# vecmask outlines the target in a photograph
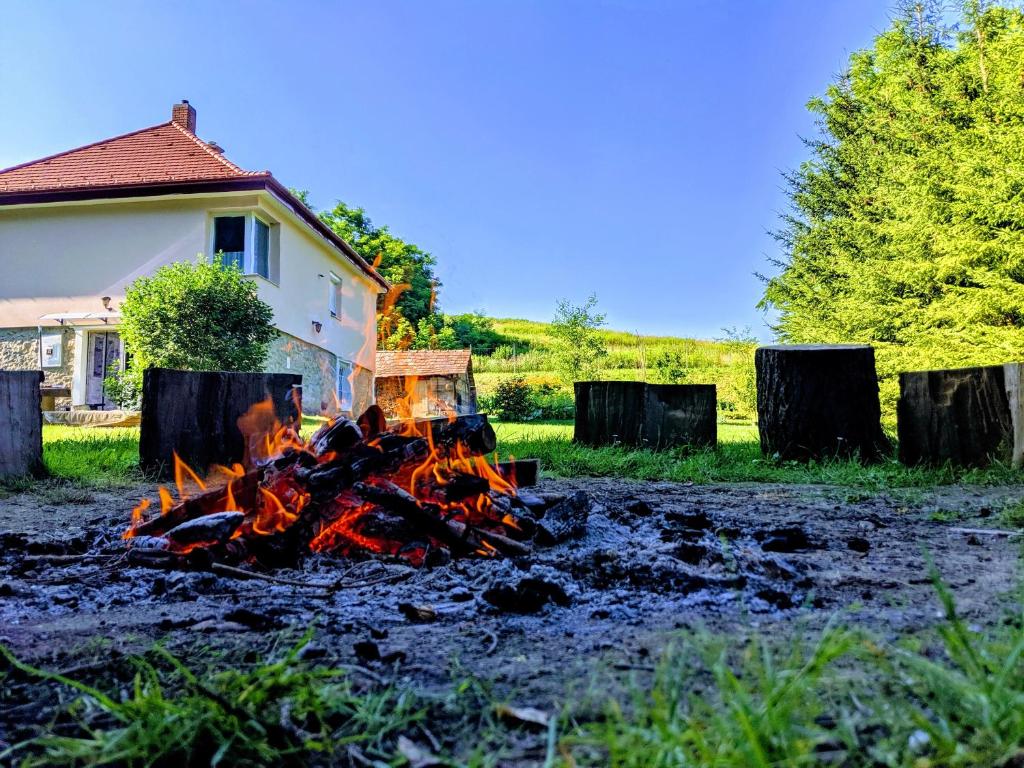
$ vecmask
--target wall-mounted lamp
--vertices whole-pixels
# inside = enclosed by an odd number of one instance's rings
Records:
[[[322,322],[314,320],[312,323],[315,332],[318,334],[322,331]]]
[[[109,311],[111,308],[111,296],[105,296],[100,299],[105,309]]]

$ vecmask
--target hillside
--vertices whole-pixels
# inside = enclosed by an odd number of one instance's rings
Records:
[[[746,341],[714,341],[662,336],[642,336],[626,331],[604,329],[598,332],[607,345],[608,355],[604,360],[602,376],[614,380],[635,380],[668,383],[713,383],[717,385],[720,409],[724,417],[747,419],[753,416],[755,401],[753,362],[754,344]],[[554,341],[549,323],[508,318],[492,320],[497,339],[490,347],[474,348],[473,366],[479,392],[487,397],[501,379],[520,374],[531,384],[551,387],[568,395],[570,390],[559,380],[553,356]]]

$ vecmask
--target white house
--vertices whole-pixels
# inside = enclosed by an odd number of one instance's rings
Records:
[[[0,369],[43,369],[46,385],[69,388],[71,406],[109,408],[101,385],[108,371],[126,354],[118,336],[119,306],[129,283],[163,265],[223,251],[257,283],[261,298],[272,306],[279,335],[271,348],[266,370],[302,373],[304,409],[311,412],[359,411],[373,402],[377,296],[389,286],[366,262],[267,171],[245,171],[226,159],[221,148],[196,137],[196,110],[186,101],[174,105],[168,122],[0,171],[0,267]]]

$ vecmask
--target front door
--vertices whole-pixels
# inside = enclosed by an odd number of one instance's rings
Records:
[[[111,331],[99,331],[88,333],[88,352],[86,386],[86,404],[95,409],[109,410],[115,408],[115,404],[106,397],[102,384],[106,378],[120,370],[121,352],[121,341],[118,333]]]

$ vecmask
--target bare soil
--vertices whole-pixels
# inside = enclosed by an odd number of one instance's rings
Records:
[[[117,654],[143,651],[159,640],[186,658],[216,649],[227,657],[267,653],[287,636],[315,627],[315,644],[326,657],[431,691],[444,690],[455,674],[473,674],[494,681],[501,692],[531,706],[552,707],[602,665],[645,668],[677,629],[700,626],[733,633],[756,627],[783,630],[820,623],[837,613],[889,635],[925,627],[940,617],[926,562],[930,555],[969,620],[980,625],[1000,620],[1018,585],[1019,541],[1003,535],[956,530],[997,526],[996,511],[1021,497],[1020,487],[952,487],[874,494],[834,487],[747,484],[699,486],[600,479],[544,480],[537,492],[564,494],[585,489],[595,501],[585,536],[517,560],[469,559],[417,570],[400,563],[310,556],[301,568],[274,574],[314,586],[307,588],[232,578],[206,572],[167,572],[128,566],[120,536],[134,501],[150,488],[94,493],[89,501],[65,502],[45,493],[12,495],[0,501],[0,641],[25,660],[53,670],[90,669]],[[1,709],[0,731],[46,717],[55,697]],[[28,686],[8,696],[35,697]]]

